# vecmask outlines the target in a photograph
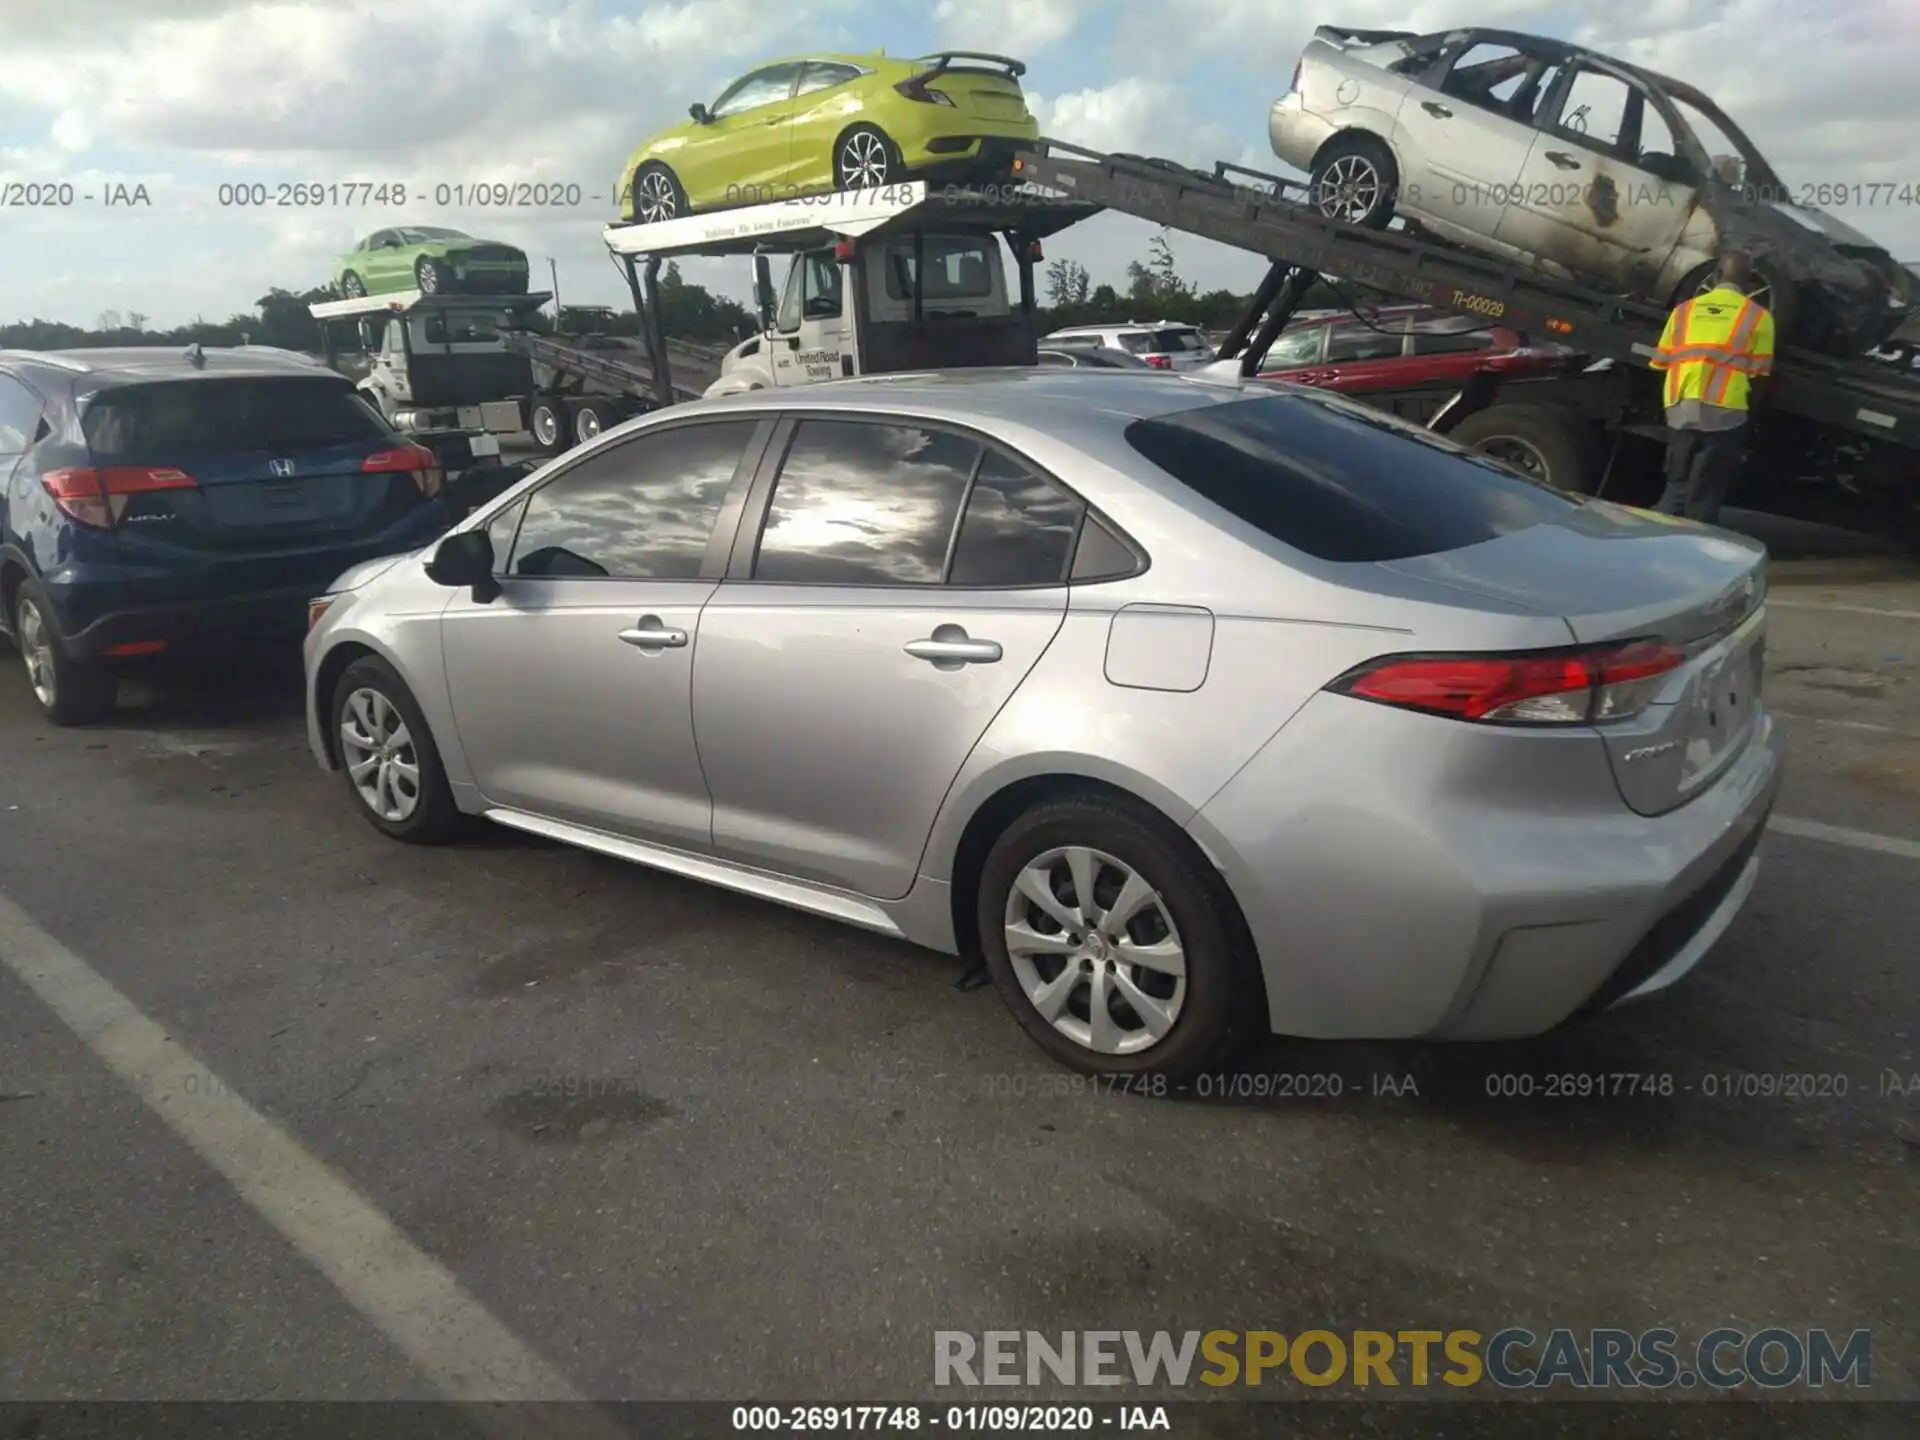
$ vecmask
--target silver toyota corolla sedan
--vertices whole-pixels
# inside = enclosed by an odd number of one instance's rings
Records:
[[[539,470],[426,552],[357,567],[315,602],[306,655],[311,746],[373,825],[398,840],[443,841],[477,816],[959,954],[979,950],[1019,1023],[1057,1059],[1092,1073],[1194,1075],[1261,1029],[1308,1037],[1514,1038],[1666,987],[1701,959],[1748,897],[1780,768],[1779,739],[1761,700],[1765,552],[1724,532],[1559,494],[1423,431],[1324,392],[1129,373],[1024,370],[885,377],[687,404],[626,424]]]

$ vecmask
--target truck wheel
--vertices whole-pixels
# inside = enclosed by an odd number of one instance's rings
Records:
[[[529,430],[539,447],[550,455],[557,455],[570,448],[570,426],[565,404],[558,400],[545,399],[534,402],[529,415]]]
[[[603,430],[613,423],[610,408],[605,402],[589,400],[574,406],[572,431],[575,443],[581,445],[587,444],[599,436]]]
[[[1399,177],[1393,155],[1382,142],[1367,134],[1347,133],[1329,140],[1315,159],[1309,182],[1309,202],[1322,216],[1371,229],[1384,229],[1393,216]]]
[[[341,286],[344,296],[349,299],[362,298],[367,294],[364,285],[361,279],[355,272],[347,271],[342,276]]]
[[[1499,405],[1466,417],[1447,437],[1464,446],[1477,450],[1535,480],[1568,493],[1590,494],[1595,482],[1592,449],[1584,420],[1569,411],[1548,407],[1517,405]]]

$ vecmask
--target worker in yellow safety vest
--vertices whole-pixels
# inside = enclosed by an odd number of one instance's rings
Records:
[[[1665,490],[1655,509],[1662,513],[1714,523],[1746,453],[1754,381],[1771,374],[1775,345],[1774,322],[1768,310],[1746,294],[1753,285],[1752,263],[1746,254],[1728,251],[1718,262],[1715,287],[1680,304],[1671,312],[1652,367],[1666,372],[1664,403],[1669,436]]]

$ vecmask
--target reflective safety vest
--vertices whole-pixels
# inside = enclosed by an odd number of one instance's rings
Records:
[[[1771,374],[1774,354],[1774,323],[1768,310],[1732,287],[1721,286],[1680,304],[1671,313],[1651,366],[1666,371],[1664,403],[1668,409],[1688,399],[1743,412],[1749,408],[1750,377]]]

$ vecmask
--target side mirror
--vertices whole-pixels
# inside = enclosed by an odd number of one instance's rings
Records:
[[[689,108],[689,114],[696,123],[705,125],[710,122],[711,116],[706,106],[700,102],[694,102]]]
[[[436,583],[451,588],[471,587],[474,601],[487,604],[502,592],[493,572],[494,558],[491,538],[483,528],[452,533],[442,541],[426,568],[427,575]]]

